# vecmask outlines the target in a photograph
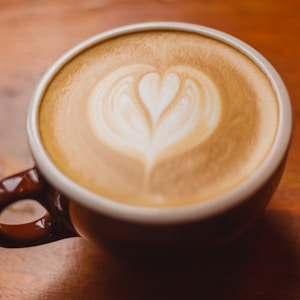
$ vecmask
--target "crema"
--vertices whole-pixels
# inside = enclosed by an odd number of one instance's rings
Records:
[[[269,79],[259,67],[245,55],[234,48],[215,39],[196,33],[167,30],[158,30],[132,33],[105,40],[85,50],[65,64],[52,80],[44,93],[39,112],[39,124],[42,141],[49,155],[58,168],[70,178],[87,189],[109,199],[133,205],[156,207],[182,206],[211,199],[243,182],[257,169],[271,148],[277,130],[278,116],[277,98]]]

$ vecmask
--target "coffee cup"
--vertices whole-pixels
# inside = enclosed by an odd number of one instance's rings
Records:
[[[69,237],[79,236],[113,253],[131,255],[175,252],[195,248],[202,250],[214,249],[231,241],[247,229],[264,211],[278,184],[284,169],[292,131],[292,115],[289,97],[283,81],[269,62],[249,45],[225,33],[199,25],[171,22],[151,22],[131,25],[107,31],[82,42],[65,54],[47,71],[34,92],[28,113],[27,130],[29,144],[35,164],[33,168],[3,179],[0,184],[0,213],[13,203],[27,199],[35,200],[45,207],[48,214],[30,223],[18,225],[0,224],[0,245],[4,247],[24,247],[42,244]]]

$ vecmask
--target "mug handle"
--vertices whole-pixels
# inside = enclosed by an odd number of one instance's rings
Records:
[[[78,236],[70,220],[68,212],[68,200],[63,196],[52,188],[40,174],[36,168],[32,168],[6,178],[0,181],[0,216],[6,207],[13,203],[24,200],[34,200],[41,204],[47,211],[45,215],[37,220],[24,224],[13,225],[0,223],[0,247],[13,248],[27,247],[32,246],[39,245],[70,237]]]

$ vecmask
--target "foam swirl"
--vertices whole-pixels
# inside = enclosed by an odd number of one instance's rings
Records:
[[[136,64],[122,67],[110,73],[95,86],[90,96],[89,110],[91,126],[98,137],[101,141],[119,152],[138,158],[150,167],[163,155],[175,155],[193,147],[209,137],[219,123],[221,112],[221,103],[217,88],[210,78],[201,71],[185,66],[178,66],[170,68],[163,75],[153,66],[141,64]],[[176,147],[177,143],[182,141],[180,147]]]

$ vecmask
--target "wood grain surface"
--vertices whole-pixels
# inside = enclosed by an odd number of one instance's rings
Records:
[[[0,178],[29,167],[33,164],[26,138],[26,114],[29,101],[34,89],[42,75],[61,54],[82,40],[107,29],[136,22],[168,20],[189,22],[209,26],[229,33],[247,42],[263,54],[275,67],[281,75],[290,93],[294,115],[294,134],[286,169],[280,185],[264,215],[244,236],[222,252],[203,259],[198,258],[183,264],[184,259],[161,264],[126,264],[92,246],[80,238],[72,238],[41,246],[22,249],[10,249],[0,248],[0,299],[21,299],[25,300],[54,299],[131,299],[173,299],[274,299],[295,300],[300,299],[300,38],[300,2],[293,0],[231,0],[225,1],[207,0],[75,0],[0,0]]]

